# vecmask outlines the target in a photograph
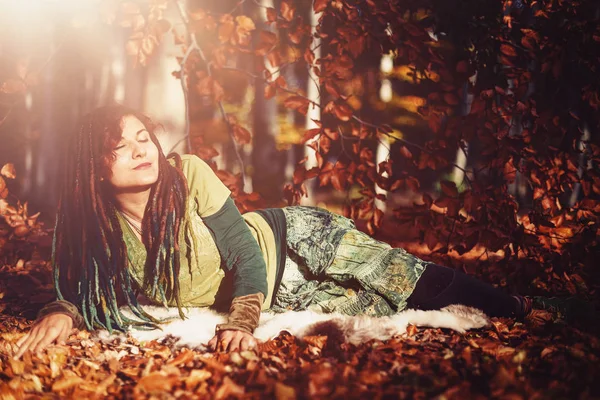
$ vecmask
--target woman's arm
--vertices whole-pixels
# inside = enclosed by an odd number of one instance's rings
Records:
[[[217,337],[222,341],[228,341],[229,345],[223,347],[230,350],[235,349],[236,343],[243,348],[244,343],[254,341],[251,335],[257,325],[262,304],[267,295],[268,290],[266,265],[260,248],[230,196],[230,192],[207,164],[195,155],[182,156],[182,169],[187,180],[191,199],[196,204],[198,213],[211,233],[221,257],[223,267],[233,275],[233,292],[228,323],[217,327],[217,335],[211,343],[216,343]]]
[[[213,350],[232,351],[249,349],[256,345],[256,341],[252,334],[254,330],[257,326],[260,318],[261,307],[264,300],[263,293],[258,293],[233,298],[227,323],[217,325],[216,330],[216,335],[208,342],[208,347]]]
[[[56,341],[60,344],[64,344],[74,328],[81,329],[85,328],[83,318],[74,304],[64,300],[58,300],[48,304],[41,309],[31,330],[20,339],[17,343],[19,347],[14,358],[19,358],[28,350],[35,352],[41,351],[46,347]]]
[[[39,311],[37,315],[36,322],[50,315],[58,313],[68,315],[73,321],[73,328],[84,329],[85,325],[83,317],[80,313],[76,306],[72,303],[68,301],[64,300],[57,300],[47,304]]]
[[[232,199],[228,198],[219,211],[212,215],[203,219],[214,239],[220,254],[224,268],[233,274],[233,289],[232,298],[259,293],[263,293],[263,299],[267,297],[268,290],[266,264],[260,248]]]
[[[233,274],[233,287],[232,300],[229,312],[228,322],[217,326],[215,338],[209,343],[209,347],[216,349],[220,346],[224,350],[231,351],[253,347],[255,343],[252,334],[258,325],[261,309],[268,290],[266,266],[261,250],[231,198],[228,198],[222,208],[211,216],[204,218],[204,222],[212,234],[222,259],[223,267]]]

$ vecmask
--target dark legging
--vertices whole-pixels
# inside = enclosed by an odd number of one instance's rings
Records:
[[[407,300],[408,307],[426,310],[433,310],[440,309],[451,304],[461,304],[478,308],[491,317],[504,317],[523,318],[525,311],[518,296],[512,296],[484,282],[453,269],[435,264],[428,264],[422,275],[418,280],[414,290]]]

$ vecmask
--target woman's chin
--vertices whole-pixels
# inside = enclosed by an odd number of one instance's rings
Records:
[[[156,184],[157,180],[148,179],[146,180],[138,180],[127,185],[122,186],[118,187],[115,187],[115,192],[119,194],[134,193],[138,193],[146,191],[151,189],[154,184]]]
[[[137,179],[132,179],[132,180],[128,186],[132,188],[147,188],[157,183],[158,178],[157,174],[143,174],[145,175],[140,174],[141,176],[134,177]]]

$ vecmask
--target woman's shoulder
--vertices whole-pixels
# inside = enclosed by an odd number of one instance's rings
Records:
[[[209,164],[197,156],[192,154],[184,154],[180,156],[181,158],[181,166],[182,172],[188,183],[190,191],[197,190],[201,190],[205,192],[223,193],[227,197],[230,193],[223,183],[222,183]],[[170,162],[174,165],[176,160],[170,158]]]
[[[204,161],[197,156],[193,154],[181,154],[180,157],[182,161],[182,163],[196,163],[200,162],[201,163],[206,164]]]
[[[181,168],[184,175],[188,179],[196,177],[196,175],[200,175],[208,173],[212,173],[212,170],[208,164],[197,156],[193,154],[180,154],[181,164]],[[174,157],[170,157],[168,160],[171,165],[175,166],[176,162]]]
[[[192,154],[185,154],[180,156],[182,173],[187,181],[190,193],[196,200],[198,204],[198,209],[201,217],[212,215],[221,208],[231,193],[228,188],[224,185],[212,169],[207,163],[197,156]],[[170,162],[174,165],[176,160],[170,158]]]
[[[179,155],[180,158],[182,163],[182,167],[191,165],[196,164],[206,164],[204,161],[197,156],[193,154],[183,154]],[[176,165],[175,157],[172,153],[168,158],[169,163],[174,166]]]

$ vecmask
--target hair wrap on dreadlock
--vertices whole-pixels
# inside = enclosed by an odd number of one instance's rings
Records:
[[[101,327],[111,331],[115,329],[123,331],[126,327],[155,328],[160,321],[145,312],[137,301],[129,272],[126,246],[118,216],[118,212],[109,184],[101,181],[101,177],[106,176],[114,159],[113,148],[122,135],[122,121],[125,116],[132,115],[139,119],[149,132],[151,140],[159,148],[159,169],[158,180],[152,187],[142,223],[142,239],[147,251],[143,285],[159,292],[164,302],[174,299],[179,309],[180,317],[184,318],[180,300],[179,283],[180,261],[178,239],[183,219],[185,228],[185,218],[188,189],[186,180],[181,170],[181,158],[174,153],[175,166],[171,165],[164,155],[154,133],[154,124],[145,116],[135,111],[119,105],[98,108],[85,117],[70,146],[66,163],[54,234],[52,259],[55,289],[60,300],[67,300],[80,307],[86,326],[90,329]],[[128,319],[119,309],[119,302],[124,302],[139,320]]]

